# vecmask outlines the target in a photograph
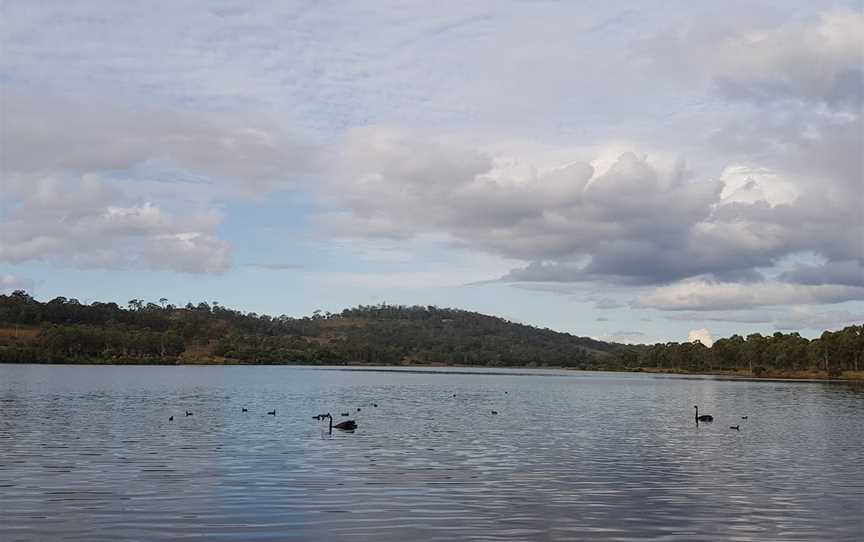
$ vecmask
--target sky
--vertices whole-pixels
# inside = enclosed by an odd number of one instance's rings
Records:
[[[44,301],[60,295],[86,302],[168,299],[172,303],[214,301],[243,311],[294,316],[377,303],[435,305],[474,310],[519,322],[606,340],[637,343],[794,331],[809,337],[864,321],[864,6],[861,1],[515,1],[235,2],[231,1],[39,2],[4,0],[0,11],[0,292],[23,288]]]

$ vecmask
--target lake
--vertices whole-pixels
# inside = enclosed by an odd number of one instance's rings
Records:
[[[850,384],[753,381],[622,373],[479,369],[367,370],[273,366],[175,367],[0,365],[0,541],[62,540],[158,540],[199,539],[237,541],[334,540],[418,541],[433,540],[864,540],[864,386]],[[360,424],[356,432],[329,431],[311,416],[327,411],[339,422],[346,411]],[[714,416],[714,424],[694,424],[694,404]]]

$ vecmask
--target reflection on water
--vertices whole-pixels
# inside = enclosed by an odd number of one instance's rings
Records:
[[[864,534],[864,388],[852,385],[727,381],[632,374],[512,371],[458,373],[351,371],[282,367],[78,367],[17,365],[0,367],[0,540],[173,540],[190,536],[231,540],[669,540],[861,540]],[[327,421],[312,420],[313,414],[350,412],[360,425],[355,433],[327,432]],[[693,404],[716,418],[713,424],[694,425]]]

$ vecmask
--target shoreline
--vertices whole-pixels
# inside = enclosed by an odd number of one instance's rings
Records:
[[[520,365],[514,366],[476,365],[433,363],[368,364],[360,363],[335,363],[319,364],[297,363],[262,363],[238,361],[202,359],[192,360],[187,359],[174,362],[130,363],[118,363],[107,361],[96,361],[79,363],[71,362],[24,362],[0,363],[0,365],[39,365],[94,366],[186,367],[227,366],[276,366],[299,367],[314,369],[381,370],[394,369],[449,369],[520,370],[550,370],[581,372],[592,372],[664,375],[686,377],[714,377],[726,380],[794,382],[864,382],[864,371],[847,371],[840,375],[830,377],[824,372],[801,371],[767,373],[759,376],[751,374],[746,370],[693,371],[677,368],[652,368],[612,369],[608,368],[586,369],[563,366]]]

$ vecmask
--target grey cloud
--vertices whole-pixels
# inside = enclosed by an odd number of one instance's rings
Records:
[[[753,100],[764,103],[787,98],[820,103],[859,111],[864,89],[864,15],[853,9],[843,8],[824,12],[811,21],[789,23],[770,31],[748,32],[727,39],[715,50],[713,71],[719,88],[730,98]]]
[[[268,119],[251,113],[242,116],[216,112],[199,113],[156,109],[136,110],[97,100],[79,102],[44,94],[21,95],[21,87],[4,89],[4,127],[0,144],[5,148],[4,199],[11,205],[0,221],[0,261],[19,263],[36,259],[80,267],[160,269],[194,273],[221,273],[231,267],[231,245],[218,237],[216,230],[222,221],[221,213],[212,205],[214,201],[258,196],[309,173],[318,157],[313,147],[302,144]],[[140,179],[156,172],[163,180]]]
[[[856,260],[847,260],[845,261],[832,261],[819,266],[813,265],[800,264],[793,269],[780,275],[779,279],[784,281],[810,285],[838,284],[850,286],[864,287],[864,266]]]
[[[506,281],[527,282],[575,282],[586,279],[584,265],[576,265],[567,263],[551,262],[532,262],[525,267],[512,270],[502,279]]]
[[[864,146],[861,114],[864,53],[864,15],[858,9],[836,8],[793,21],[753,24],[753,19],[742,19],[735,32],[723,17],[725,28],[700,21],[686,32],[671,32],[665,47],[656,50],[650,42],[646,54],[681,60],[680,66],[693,78],[704,77],[717,83],[720,98],[736,106],[736,113],[723,121],[707,140],[710,152],[734,164],[745,164],[775,176],[794,189],[795,197],[780,204],[759,200],[742,203],[725,203],[716,209],[712,221],[701,226],[698,244],[722,254],[724,245],[729,245],[738,264],[729,269],[718,268],[712,275],[719,280],[739,280],[735,274],[752,272],[755,267],[770,267],[783,256],[807,251],[824,257],[831,266],[850,260],[864,261],[864,223],[861,218],[864,207]],[[751,182],[751,197],[760,193],[758,183]],[[740,252],[735,246],[751,248]]]
[[[765,280],[765,276],[759,271],[755,269],[746,269],[739,268],[735,269],[728,269],[714,270],[710,273],[717,281],[722,282],[755,283]]]
[[[856,313],[845,310],[819,312],[802,310],[786,311],[774,321],[774,328],[780,330],[792,330],[807,329],[824,330],[839,329],[851,325],[859,325],[864,323],[864,313]]]
[[[231,246],[216,237],[215,231],[222,218],[217,212],[205,208],[174,213],[167,211],[166,204],[160,205],[128,197],[120,185],[89,175],[79,179],[50,177],[16,176],[7,180],[6,194],[14,205],[0,220],[0,261],[18,263],[36,260],[45,260],[72,266],[90,268],[144,268],[194,272],[221,273],[231,266]]]
[[[730,322],[748,324],[770,324],[777,330],[783,331],[809,329],[819,330],[836,329],[864,321],[864,313],[857,313],[846,310],[827,311],[808,307],[794,306],[790,308],[778,309],[765,308],[749,310],[731,310],[670,313],[665,318],[669,320],[697,322],[704,321]]]
[[[826,304],[857,300],[864,300],[864,287],[858,287],[838,285],[802,285],[771,281],[767,281],[753,285],[734,283],[722,283],[700,280],[690,280],[656,288],[638,298],[636,306],[671,311],[717,311],[799,304]]]
[[[8,115],[5,119],[8,178],[19,185],[6,191],[14,209],[0,223],[0,261],[47,259],[78,265],[106,267],[140,265],[163,269],[214,271],[230,266],[230,248],[216,233],[222,219],[213,202],[261,194],[306,176],[330,212],[317,217],[320,230],[328,235],[408,240],[431,233],[462,249],[492,253],[522,262],[504,278],[524,287],[574,294],[592,284],[664,285],[697,277],[708,292],[705,304],[776,302],[783,299],[848,299],[859,294],[835,267],[863,260],[860,13],[842,9],[790,23],[817,10],[805,2],[787,10],[751,4],[689,6],[651,63],[624,52],[621,45],[667,21],[664,10],[641,9],[633,27],[615,29],[615,44],[602,39],[603,23],[622,15],[616,6],[574,16],[567,3],[513,4],[498,10],[454,3],[432,16],[419,10],[315,7],[299,13],[289,6],[234,11],[192,2],[177,6],[174,17],[153,19],[147,7],[109,1],[94,7],[103,17],[81,17],[81,7],[9,8],[11,54],[0,57]],[[499,167],[492,152],[458,137],[474,127],[473,139],[544,136],[558,145],[583,146],[565,166],[520,176]],[[826,259],[825,288],[777,289],[760,297],[718,292],[713,283],[760,286],[760,271],[803,251]],[[782,203],[770,201],[761,179],[745,190],[748,201],[723,200],[720,162],[770,171],[794,187],[798,196]],[[284,117],[334,138],[348,127],[362,125],[325,151],[285,129]],[[128,177],[111,183],[106,177],[151,163],[166,163],[174,174],[168,183]],[[650,154],[622,153],[607,171],[585,147],[612,141]],[[697,174],[686,167],[657,165],[668,151],[709,164]],[[375,127],[374,122],[451,128],[451,134]],[[70,99],[41,95],[54,87]],[[816,281],[800,274],[782,280]]]
[[[594,308],[600,310],[607,310],[625,307],[626,305],[617,301],[613,299],[607,298],[601,298],[594,303]]]
[[[743,244],[758,244],[764,259],[760,266],[767,267],[781,256],[803,252],[815,253],[827,259],[822,284],[861,285],[848,261],[864,261],[864,214],[864,146],[861,107],[864,94],[861,87],[864,56],[864,13],[839,7],[822,13],[815,17],[770,28],[753,28],[724,37],[710,51],[681,47],[684,54],[704,54],[706,69],[736,95],[725,94],[726,99],[751,98],[759,101],[716,130],[708,141],[713,151],[731,161],[757,166],[781,178],[797,192],[795,199],[776,205],[758,201],[746,204],[732,203],[719,207],[714,216],[720,228],[703,236],[702,243],[715,246],[735,237]],[[800,280],[815,285],[813,269],[785,275],[784,280]],[[717,278],[730,280],[728,273],[714,273]]]
[[[207,176],[209,180],[235,183],[237,190],[260,193],[278,182],[290,181],[309,171],[316,159],[315,148],[288,134],[279,126],[261,115],[248,112],[242,116],[213,111],[197,113],[164,109],[135,110],[107,101],[75,101],[44,94],[24,96],[14,87],[5,90],[3,145],[7,150],[7,167],[11,172],[46,174],[80,174],[126,170],[153,160],[163,161],[194,176]]]
[[[757,310],[709,310],[697,312],[674,312],[666,315],[665,319],[676,321],[716,321],[755,324],[773,322],[781,312],[775,309],[759,309]]]
[[[731,33],[726,29],[698,47],[721,45],[716,53],[701,48],[694,54],[705,54],[705,77],[728,85],[721,98],[734,102],[750,91],[749,104],[739,105],[735,115],[717,117],[720,126],[706,142],[708,151],[725,161],[761,172],[758,180],[752,179],[731,196],[724,195],[724,181],[695,176],[683,165],[665,169],[633,153],[624,153],[606,172],[598,172],[586,164],[573,164],[554,179],[548,170],[522,179],[509,178],[489,160],[468,161],[471,150],[440,145],[428,152],[421,138],[404,135],[390,139],[384,155],[365,141],[378,139],[374,127],[350,143],[363,160],[346,160],[341,171],[349,181],[339,183],[341,208],[339,229],[348,235],[405,237],[432,232],[448,235],[456,247],[489,252],[527,262],[501,278],[518,286],[570,294],[578,283],[603,283],[639,287],[661,285],[659,290],[644,295],[638,306],[655,306],[670,310],[707,310],[802,303],[834,303],[861,298],[860,282],[845,262],[864,259],[862,132],[859,89],[846,83],[860,65],[861,15],[839,9],[800,23],[784,24],[777,30],[753,25]],[[809,252],[827,260],[823,283],[793,272],[780,280],[807,282],[797,286],[766,280],[786,257]],[[393,169],[394,155],[435,157],[434,163],[421,159],[422,170]],[[437,178],[440,172],[447,180],[438,191],[426,189],[422,179]],[[777,201],[775,182],[782,182],[791,196]],[[758,49],[750,59],[739,53],[750,45]],[[445,161],[473,167],[442,168]],[[786,86],[771,89],[779,80]],[[731,96],[732,84],[740,95]]]
[[[864,157],[860,151],[864,147],[862,119],[859,115],[828,116],[811,114],[788,108],[785,112],[768,109],[752,114],[747,128],[737,122],[725,126],[715,134],[711,142],[717,152],[743,163],[757,161],[795,190],[797,196],[789,201],[774,205],[764,202],[733,202],[720,206],[715,213],[716,222],[725,226],[705,233],[705,241],[715,245],[737,237],[749,244],[758,243],[762,254],[774,259],[781,255],[808,252],[817,254],[834,263],[852,260],[864,261],[864,222],[861,217],[864,206]],[[754,159],[754,150],[759,150],[759,157]]]
[[[179,234],[150,236],[143,245],[138,256],[141,260],[140,266],[191,273],[220,273],[225,271],[231,266],[232,248],[228,243],[214,236],[200,233],[177,233]]]
[[[549,197],[544,176],[531,183],[508,183],[481,178],[482,162],[447,177],[450,191],[425,190],[426,183],[397,176],[386,165],[395,159],[385,155],[384,167],[374,167],[372,150],[363,154],[367,170],[355,194],[351,184],[338,186],[350,192],[342,197],[351,211],[341,214],[344,230],[374,236],[410,234],[425,231],[446,231],[467,247],[479,247],[513,258],[545,258],[513,271],[504,280],[520,281],[569,282],[584,280],[606,280],[634,284],[648,284],[707,274],[722,280],[760,280],[756,267],[770,267],[780,257],[797,250],[823,250],[835,256],[857,245],[852,232],[845,239],[830,241],[827,234],[846,218],[843,213],[830,215],[812,212],[804,203],[774,207],[763,202],[720,204],[721,183],[686,182],[673,173],[670,181],[660,182],[658,173],[635,155],[623,155],[608,173],[586,183],[590,170],[569,177],[558,192],[567,196]],[[430,178],[439,159],[446,159],[446,152],[436,149],[437,162],[428,164],[418,178]],[[565,260],[589,256],[586,264],[579,265]],[[799,228],[809,213],[811,230]],[[408,156],[423,149],[408,145]],[[485,201],[479,194],[490,193]],[[391,154],[397,144],[387,148]]]
[[[251,268],[274,271],[291,271],[300,270],[304,269],[304,266],[299,264],[285,263],[250,263],[245,265]]]
[[[857,9],[844,6],[827,7],[810,2],[809,10],[800,5],[788,10],[777,10],[749,1],[745,7],[725,4],[700,6],[695,12],[686,13],[658,32],[636,39],[633,44],[633,54],[647,62],[651,69],[678,80],[679,84],[697,86],[710,85],[726,100],[750,102],[760,107],[779,101],[797,101],[849,110],[858,110],[862,94],[862,62],[864,58],[864,15]],[[794,9],[796,17],[789,16]]]
[[[585,294],[584,286],[576,284],[566,283],[527,282],[516,282],[511,285],[519,289],[531,291],[551,293],[567,296],[580,296]],[[487,281],[482,284],[486,284],[500,282],[500,278],[496,280]]]
[[[593,167],[579,163],[521,180],[495,170],[491,160],[468,149],[386,129],[370,128],[354,133],[344,153],[338,182],[331,186],[329,196],[341,204],[342,211],[319,217],[319,223],[338,236],[409,238],[422,233],[448,234],[456,246],[529,261],[525,267],[515,269],[503,277],[503,281],[556,283],[603,282],[635,286],[661,284],[697,277],[710,277],[717,281],[756,283],[763,279],[760,269],[771,268],[787,255],[807,251],[822,254],[829,259],[857,257],[861,244],[855,220],[855,198],[841,197],[829,190],[804,189],[812,198],[800,197],[789,203],[773,204],[761,198],[754,201],[724,200],[722,181],[693,179],[682,165],[663,170],[632,153],[624,153],[606,172],[595,176]],[[845,195],[847,179],[830,176],[823,179]],[[759,194],[754,180],[749,193]]]
[[[783,79],[764,79],[752,81],[743,81],[731,76],[719,77],[716,81],[718,89],[729,98],[740,100],[749,100],[765,104],[775,101],[780,97],[813,100],[819,100],[836,107],[849,108],[854,107],[864,93],[864,68],[852,68],[831,75],[829,83],[822,88],[802,89],[797,85],[797,81],[791,81]]]
[[[623,153],[607,172],[595,177],[592,166],[580,162],[527,179],[514,179],[493,170],[492,162],[468,150],[424,141],[414,136],[379,135],[376,129],[368,129],[349,141],[342,168],[343,180],[334,185],[330,194],[346,208],[342,213],[324,215],[318,220],[337,234],[378,237],[440,232],[451,234],[455,243],[470,249],[480,249],[517,259],[543,259],[513,272],[505,280],[560,282],[606,278],[618,282],[655,283],[735,266],[728,256],[699,247],[693,231],[698,222],[708,219],[719,200],[722,182],[688,180],[686,169],[680,166],[662,172],[634,153]],[[588,258],[583,266],[567,262]],[[757,263],[771,259],[752,256]],[[411,168],[402,165],[416,157]]]

